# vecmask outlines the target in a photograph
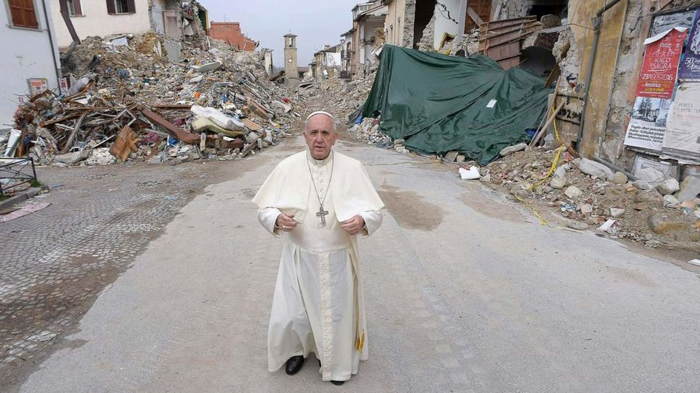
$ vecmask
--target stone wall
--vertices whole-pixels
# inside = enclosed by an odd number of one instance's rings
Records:
[[[406,0],[406,6],[405,15],[403,23],[403,38],[401,46],[406,47],[413,48],[414,34],[414,28],[416,5],[416,0]]]

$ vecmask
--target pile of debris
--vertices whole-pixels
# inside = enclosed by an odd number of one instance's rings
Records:
[[[536,148],[531,150],[517,151],[480,169],[481,180],[495,188],[510,194],[514,200],[542,208],[549,207],[558,210],[558,217],[563,224],[574,229],[597,228],[611,236],[642,242],[651,247],[671,245],[694,249],[700,248],[700,199],[696,197],[700,191],[700,180],[691,176],[681,186],[677,181],[652,168],[647,168],[637,173],[639,179],[632,181],[623,172],[614,172],[606,166],[591,160],[575,158],[562,148],[556,149]]]
[[[122,36],[105,40],[91,36],[65,56],[64,69],[80,78],[72,78],[71,88],[63,96],[47,91],[27,99],[15,113],[15,128],[7,138],[0,138],[7,157],[31,155],[39,164],[73,165],[82,162],[86,164],[109,164],[130,159],[142,159],[150,162],[179,161],[202,158],[232,159],[246,156],[254,151],[277,143],[298,116],[283,91],[267,80],[261,53],[237,51],[218,41],[184,41],[181,55],[183,60],[175,63],[169,61],[163,45],[163,38],[153,33],[137,36]]]

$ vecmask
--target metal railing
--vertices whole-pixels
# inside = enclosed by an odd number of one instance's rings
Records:
[[[30,184],[37,180],[36,171],[33,159],[31,158],[0,158],[0,195],[5,195],[11,190],[24,184]]]

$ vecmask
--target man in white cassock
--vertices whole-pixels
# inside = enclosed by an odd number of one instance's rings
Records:
[[[322,380],[340,385],[358,372],[359,360],[367,360],[367,335],[357,243],[358,233],[367,236],[375,232],[381,224],[383,203],[377,194],[362,163],[332,150],[336,139],[334,118],[326,112],[314,112],[306,120],[304,135],[308,148],[281,161],[265,181],[253,200],[259,208],[258,217],[262,226],[275,235],[281,235],[284,243],[274,294],[268,333],[268,368],[272,373],[285,365],[287,374],[292,375],[299,371],[310,353],[314,353],[319,361]]]

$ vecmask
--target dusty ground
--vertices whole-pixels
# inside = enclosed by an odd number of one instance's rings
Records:
[[[0,381],[11,382],[41,358],[44,350],[50,348],[55,339],[72,330],[76,323],[89,308],[101,291],[129,267],[150,241],[161,235],[163,229],[193,197],[201,193],[206,186],[238,177],[251,168],[251,164],[243,159],[239,162],[204,161],[185,163],[177,166],[144,164],[65,168],[46,167],[38,169],[39,180],[52,188],[51,192],[33,199],[30,203],[38,201],[52,203],[49,207],[36,213],[0,225],[0,258],[2,265],[0,273]]]

